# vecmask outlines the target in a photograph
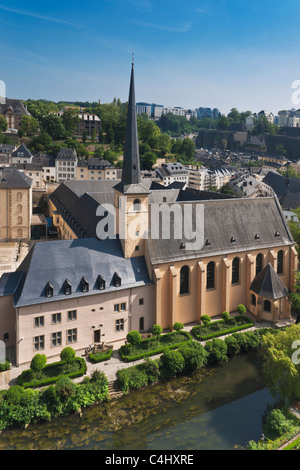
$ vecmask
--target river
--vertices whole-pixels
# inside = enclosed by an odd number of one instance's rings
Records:
[[[261,351],[239,356],[220,366],[199,371],[188,376],[175,379],[169,382],[133,392],[119,399],[83,410],[82,419],[75,415],[59,418],[48,423],[33,425],[24,430],[10,430],[3,433],[0,439],[0,450],[8,449],[15,450],[64,450],[68,449],[99,450],[221,450],[246,449],[249,440],[258,440],[262,432],[262,416],[268,404],[275,402],[265,385],[261,372],[262,355]]]

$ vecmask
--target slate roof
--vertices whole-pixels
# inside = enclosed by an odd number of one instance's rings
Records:
[[[120,240],[99,240],[91,238],[76,240],[52,241],[41,243],[36,243],[17,270],[18,276],[23,274],[16,290],[11,287],[6,292],[14,292],[14,302],[17,307],[77,297],[122,290],[127,288],[144,286],[152,283],[149,277],[144,257],[138,257],[130,259],[124,259]],[[50,298],[46,297],[45,288],[49,281],[54,286],[54,296]],[[106,280],[106,289],[100,291],[96,280],[100,274]],[[63,289],[64,282],[68,279],[72,286],[72,295],[65,295]],[[81,283],[83,276],[89,283],[89,292],[83,293]],[[121,286],[116,288],[112,280],[116,272],[121,278]],[[12,284],[12,279],[10,279],[10,287]]]
[[[250,290],[262,297],[269,298],[275,300],[288,296],[288,289],[286,288],[270,263],[256,276],[250,287]]]
[[[283,209],[288,210],[296,209],[300,207],[300,178],[286,178],[280,175],[273,172],[269,172],[262,181],[271,187],[277,196]]]
[[[73,161],[77,161],[77,154],[75,150],[73,149],[66,148],[62,148],[59,152],[56,158],[58,160],[64,160]]]
[[[192,205],[191,213],[195,215],[197,205],[201,204],[204,208],[204,220],[200,220],[202,224],[197,230],[199,239],[204,242],[203,246],[190,249],[180,249],[182,241],[186,246],[190,240],[183,235],[179,240],[174,237],[174,227],[181,227],[180,214],[171,215],[170,239],[148,239],[148,245],[150,260],[153,265],[180,260],[202,258],[254,250],[295,244],[287,226],[277,198],[237,199],[196,201],[176,204]],[[187,217],[185,222],[187,227],[193,227],[194,221],[186,211]],[[203,241],[200,237],[202,226],[204,231]]]
[[[22,115],[30,115],[29,111],[25,107],[21,101],[17,99],[12,99],[6,98],[4,103],[0,103],[0,114],[5,114],[9,108],[12,108],[15,114],[16,113]]]
[[[32,179],[28,177],[15,168],[13,167],[0,167],[0,188],[21,189],[26,188],[30,188],[32,184]]]
[[[30,160],[33,156],[29,149],[27,147],[23,142],[16,150],[12,152],[12,157],[19,158],[30,158]]]

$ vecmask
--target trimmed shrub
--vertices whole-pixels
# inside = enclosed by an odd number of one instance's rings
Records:
[[[154,325],[152,329],[152,334],[158,338],[162,333],[163,330],[161,326],[159,325]]]
[[[241,304],[239,306],[238,304],[237,311],[240,315],[242,315],[246,314],[247,311],[245,306]]]
[[[225,321],[226,321],[230,320],[231,316],[230,318],[230,313],[226,311],[224,311],[221,316],[223,317],[221,318]]]
[[[163,354],[160,359],[161,359],[161,367],[162,375],[167,378],[171,378],[183,372],[185,366],[185,362],[184,358],[180,352],[175,350],[171,350],[167,349]]]
[[[134,350],[135,348],[135,346],[139,345],[141,341],[141,335],[138,331],[134,330],[128,333],[126,338],[127,338],[128,343],[132,345],[133,347]]]
[[[113,348],[108,349],[110,350],[100,352],[95,354],[91,353],[89,354],[89,358],[92,363],[97,363],[109,360],[112,356],[113,352]]]
[[[200,317],[200,321],[205,325],[203,326],[208,326],[211,322],[211,317],[208,315],[204,315]]]
[[[41,354],[36,354],[32,359],[31,361],[30,368],[36,375],[36,377],[40,377],[41,375],[41,373],[47,362],[47,359],[45,355]]]
[[[70,364],[75,360],[76,354],[73,348],[69,347],[66,347],[61,351],[60,356],[62,362],[67,362],[65,363]]]
[[[5,362],[6,363],[0,363],[0,372],[4,372],[5,371],[10,370],[10,363],[7,359]]]
[[[184,326],[183,324],[179,322],[175,322],[173,326],[173,330],[174,330],[178,332],[178,331],[183,330]]]

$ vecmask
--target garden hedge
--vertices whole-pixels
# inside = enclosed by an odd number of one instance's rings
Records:
[[[89,358],[92,363],[99,363],[108,360],[112,357],[113,351],[113,349],[112,348],[107,351],[96,354],[91,353],[89,354]]]
[[[126,355],[126,346],[124,345],[119,349],[119,353],[122,360],[129,362],[131,362],[145,358],[151,356],[163,353],[167,349],[177,349],[180,345],[189,341],[194,341],[191,335],[185,331],[180,331],[179,334],[183,336],[187,339],[171,345],[161,346],[155,349],[146,351],[142,353],[133,355]],[[154,337],[143,340],[140,344],[153,343],[157,343],[155,342],[161,343],[162,338],[168,337],[172,335],[178,335],[178,332],[171,332],[173,333],[168,333],[164,335],[160,336],[158,340]]]
[[[231,320],[233,325],[237,321],[235,320],[242,319],[246,321],[243,325],[235,326],[232,326],[232,328],[227,328],[223,330],[220,330],[214,333],[211,333],[206,335],[202,333],[206,328],[211,328],[215,325],[226,323],[226,321],[222,319],[211,323],[207,327],[203,327],[197,326],[192,328],[191,332],[195,338],[201,341],[204,341],[222,336],[253,327],[254,323],[247,317],[242,315],[238,315],[240,316],[232,317]]]
[[[72,372],[68,374],[62,374],[58,376],[54,377],[50,377],[43,379],[39,380],[35,379],[35,380],[28,381],[28,376],[32,374],[31,369],[23,371],[21,375],[17,379],[17,384],[22,386],[24,388],[36,388],[43,387],[48,385],[53,384],[63,377],[67,377],[71,379],[75,378],[80,377],[86,373],[87,369],[86,363],[84,359],[77,356],[74,361],[80,363],[80,368],[78,371]],[[62,361],[46,365],[43,370],[60,365],[62,366],[68,363],[65,362]]]

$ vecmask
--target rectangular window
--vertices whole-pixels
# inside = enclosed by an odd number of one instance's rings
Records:
[[[78,328],[74,329],[67,330],[67,343],[73,343],[77,342],[77,329]]]
[[[142,298],[140,300],[139,298],[139,303],[140,307],[142,305],[144,305],[144,299]]]
[[[124,319],[119,319],[117,320],[116,321],[116,332],[124,331]]]
[[[120,311],[120,306],[121,305],[117,304],[115,305],[114,306],[114,311],[115,313]]]
[[[126,309],[126,303],[121,303],[121,311],[125,311]]]
[[[62,342],[62,333],[60,332],[55,332],[57,333],[52,333],[51,337],[52,347],[54,347],[61,346]]]
[[[43,350],[45,346],[44,339],[44,335],[40,336],[34,337],[34,350],[36,351]]]
[[[44,316],[39,316],[41,317],[35,317],[34,320],[34,327],[43,327],[44,325]]]
[[[77,320],[77,310],[70,310],[72,311],[68,311],[68,321],[72,321]]]
[[[52,324],[62,323],[61,322],[61,313],[55,313],[57,314],[52,314]]]

